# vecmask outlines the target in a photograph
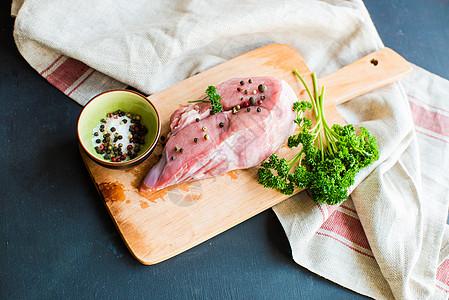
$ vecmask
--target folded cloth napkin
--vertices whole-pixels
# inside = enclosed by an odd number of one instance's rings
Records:
[[[21,55],[49,82],[83,106],[95,94],[110,89],[131,86],[147,94],[162,90],[196,73],[253,49],[273,43],[284,43],[292,46],[302,55],[311,69],[322,77],[383,46],[363,2],[359,0],[237,1],[205,1],[197,0],[157,1],[135,0],[132,5],[111,0],[91,1],[15,0],[12,6],[12,14],[16,16],[14,37]],[[340,205],[331,206],[314,203],[305,191],[277,205],[274,209],[290,241],[293,257],[297,263],[326,278],[364,295],[381,299],[447,298],[449,290],[449,232],[446,224],[449,201],[449,159],[446,154],[449,147],[449,82],[415,66],[412,75],[399,82],[354,99],[337,108],[348,123],[364,126],[377,137],[380,150],[380,160],[359,173],[350,198]]]

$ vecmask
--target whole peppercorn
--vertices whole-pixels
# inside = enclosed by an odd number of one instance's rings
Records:
[[[250,97],[249,100],[249,104],[252,105],[256,105],[256,101],[254,97]]]
[[[219,125],[220,128],[223,128],[224,127],[224,123],[222,122],[220,122]]]

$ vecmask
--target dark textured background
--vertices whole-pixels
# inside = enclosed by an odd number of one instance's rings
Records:
[[[76,138],[76,123],[81,107],[50,85],[34,71],[18,53],[12,37],[13,20],[9,15],[9,1],[4,1],[1,8],[0,35],[0,98],[4,112],[0,120],[0,179],[0,299],[48,298],[126,298],[221,299],[225,298],[266,299],[338,298],[355,299],[363,297],[316,275],[297,265],[292,261],[288,242],[274,213],[269,210],[178,256],[154,266],[143,266],[130,255],[114,226],[80,158]],[[397,51],[408,60],[445,78],[449,78],[449,1],[391,0],[369,0],[366,5],[385,45]]]

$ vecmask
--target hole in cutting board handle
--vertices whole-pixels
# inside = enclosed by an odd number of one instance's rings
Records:
[[[378,60],[376,58],[372,58],[374,59],[371,59],[370,63],[375,66],[379,65],[378,64]]]

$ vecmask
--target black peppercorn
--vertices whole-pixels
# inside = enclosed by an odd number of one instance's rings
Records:
[[[220,122],[219,125],[220,128],[223,128],[224,127],[224,123],[222,122]]]
[[[254,97],[250,97],[249,100],[249,104],[252,105],[256,105],[256,101]]]

